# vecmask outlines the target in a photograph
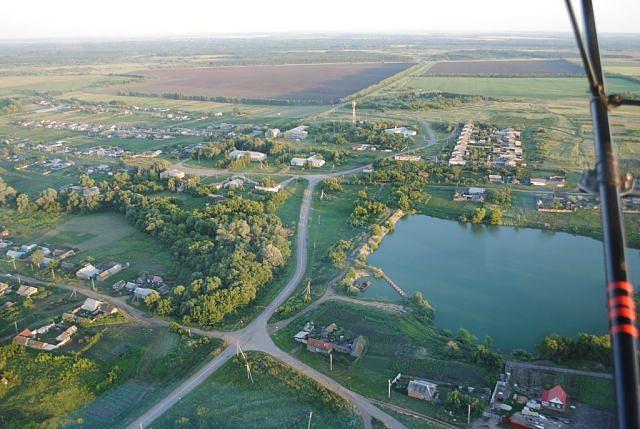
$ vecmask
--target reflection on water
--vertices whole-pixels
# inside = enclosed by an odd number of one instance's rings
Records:
[[[381,246],[369,259],[370,264],[381,268],[408,293],[420,291],[436,310],[436,323],[444,328],[454,331],[463,326],[481,339],[486,333],[493,337],[496,346],[506,351],[516,348],[532,349],[543,336],[555,332],[566,335],[574,335],[580,332],[600,334],[607,332],[604,285],[604,266],[601,242],[588,238],[523,228],[472,225],[422,216],[415,216],[399,221],[394,232],[385,238]],[[385,282],[377,281],[362,296],[398,299],[397,295]],[[640,278],[640,252],[630,249],[628,256],[633,278]]]

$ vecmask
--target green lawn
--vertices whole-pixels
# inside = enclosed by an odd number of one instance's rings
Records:
[[[422,76],[411,78],[407,84],[407,88],[425,90],[438,91],[494,97],[554,98],[577,97],[587,97],[588,86],[586,78],[570,78],[566,77],[544,78],[522,77],[524,78],[465,77]],[[607,81],[608,91],[612,93],[640,92],[640,83],[632,82],[628,80],[619,78],[609,78]]]
[[[247,379],[244,362],[241,358],[237,357],[228,362],[192,392],[171,408],[153,424],[156,428],[173,428],[177,427],[192,428],[265,428],[306,427],[310,412],[312,412],[312,428],[361,428],[362,424],[360,417],[346,400],[267,355],[260,353],[248,353],[247,357],[251,367],[253,383]]]
[[[615,411],[615,398],[613,382],[608,380],[598,379],[586,377],[581,377],[576,379],[579,393],[576,399],[584,403],[611,411]]]

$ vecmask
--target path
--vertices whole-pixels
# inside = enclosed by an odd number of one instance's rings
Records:
[[[314,191],[319,182],[325,178],[356,173],[362,171],[362,166],[346,171],[327,174],[302,176],[310,182],[304,193],[300,213],[296,245],[296,269],[293,276],[272,302],[248,325],[239,331],[226,333],[214,333],[221,335],[227,344],[224,351],[203,366],[164,398],[155,404],[129,425],[129,429],[137,429],[148,426],[181,399],[192,391],[234,355],[237,343],[247,350],[265,352],[297,369],[303,374],[351,401],[362,416],[365,428],[371,428],[372,416],[392,428],[405,428],[402,423],[377,408],[367,399],[358,394],[347,389],[334,380],[292,357],[274,344],[267,331],[267,324],[269,319],[291,294],[302,279],[306,271],[308,259],[307,255],[308,245],[308,220]],[[213,334],[209,330],[204,333]]]
[[[376,418],[391,428],[406,428],[402,423],[374,406],[370,400],[342,386],[338,382],[301,362],[279,348],[273,342],[267,330],[268,320],[293,292],[302,279],[306,271],[308,259],[308,222],[314,190],[319,183],[326,178],[350,175],[359,173],[370,164],[343,171],[321,174],[296,175],[279,173],[266,173],[273,176],[302,177],[310,182],[304,193],[300,211],[296,245],[296,268],[293,276],[270,304],[248,325],[239,331],[231,332],[208,331],[191,327],[192,332],[202,335],[224,339],[227,346],[222,352],[200,368],[165,397],[148,409],[127,427],[131,429],[137,429],[149,426],[154,421],[203,382],[234,355],[236,345],[242,345],[243,349],[265,352],[295,368],[308,377],[349,400],[361,414],[365,428],[372,428],[372,418]],[[66,285],[58,285],[69,290],[76,290],[86,296],[106,301],[124,309],[137,319],[161,326],[168,326],[170,322],[154,317],[145,317],[144,313],[126,303],[123,298],[107,296],[85,288],[77,288]],[[228,171],[187,167],[181,162],[175,166],[187,173],[208,176]],[[353,300],[346,297],[334,298],[351,302],[363,303],[358,300]],[[372,304],[366,304],[381,307],[387,304]],[[49,284],[33,279],[34,283]]]
[[[508,360],[504,363],[506,368],[523,369],[553,372],[571,375],[589,377],[609,380],[613,380],[613,375],[609,373],[577,370],[575,369],[560,367],[515,361]]]
[[[331,300],[336,301],[340,301],[365,306],[372,307],[381,310],[390,312],[401,313],[406,312],[406,309],[401,305],[378,301],[369,301],[335,294],[331,285],[329,285],[323,295],[312,303],[297,313],[292,316],[269,325],[267,327],[268,332],[272,333],[277,330],[284,328],[292,322],[302,316],[316,309],[324,303]]]

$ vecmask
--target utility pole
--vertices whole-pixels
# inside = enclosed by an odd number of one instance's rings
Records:
[[[311,294],[311,281],[312,280],[308,279],[307,285],[305,289],[305,300],[309,299]]]
[[[91,279],[92,287],[92,289],[95,291],[96,290],[95,286],[95,282],[93,276]]]
[[[14,321],[14,325],[16,333],[18,333],[17,321]]]
[[[237,342],[237,346],[236,355],[238,355],[238,351],[240,353],[245,362],[245,365],[247,373],[247,377],[251,382],[253,385],[253,380],[249,364],[245,354],[243,352],[240,346],[240,342]]]
[[[472,405],[468,404],[468,411],[467,420],[467,424],[470,425],[470,420],[471,406]]]
[[[310,411],[309,416],[308,425],[308,429],[312,428],[311,427],[311,420],[313,413],[314,412]]]
[[[392,380],[388,379],[388,399],[392,398],[391,397],[391,381]]]
[[[355,100],[353,100],[352,103],[352,124],[355,125],[356,123],[356,104],[357,104]]]
[[[333,363],[333,357],[332,359],[333,354],[331,353],[329,353],[330,361],[330,371],[332,371],[333,367],[332,361]]]

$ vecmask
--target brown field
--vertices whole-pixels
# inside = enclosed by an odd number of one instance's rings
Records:
[[[138,70],[130,73],[148,78],[145,82],[111,87],[107,91],[133,91],[148,94],[158,94],[179,93],[189,96],[220,97],[258,99],[289,100],[307,102],[333,103],[344,97],[376,83],[410,67],[410,63],[362,63],[358,64],[326,64],[259,66],[240,66],[200,68]]]
[[[435,64],[427,71],[427,75],[477,76],[579,76],[583,75],[583,71],[581,67],[575,64],[565,60],[494,60],[492,61],[456,61],[440,62]]]

